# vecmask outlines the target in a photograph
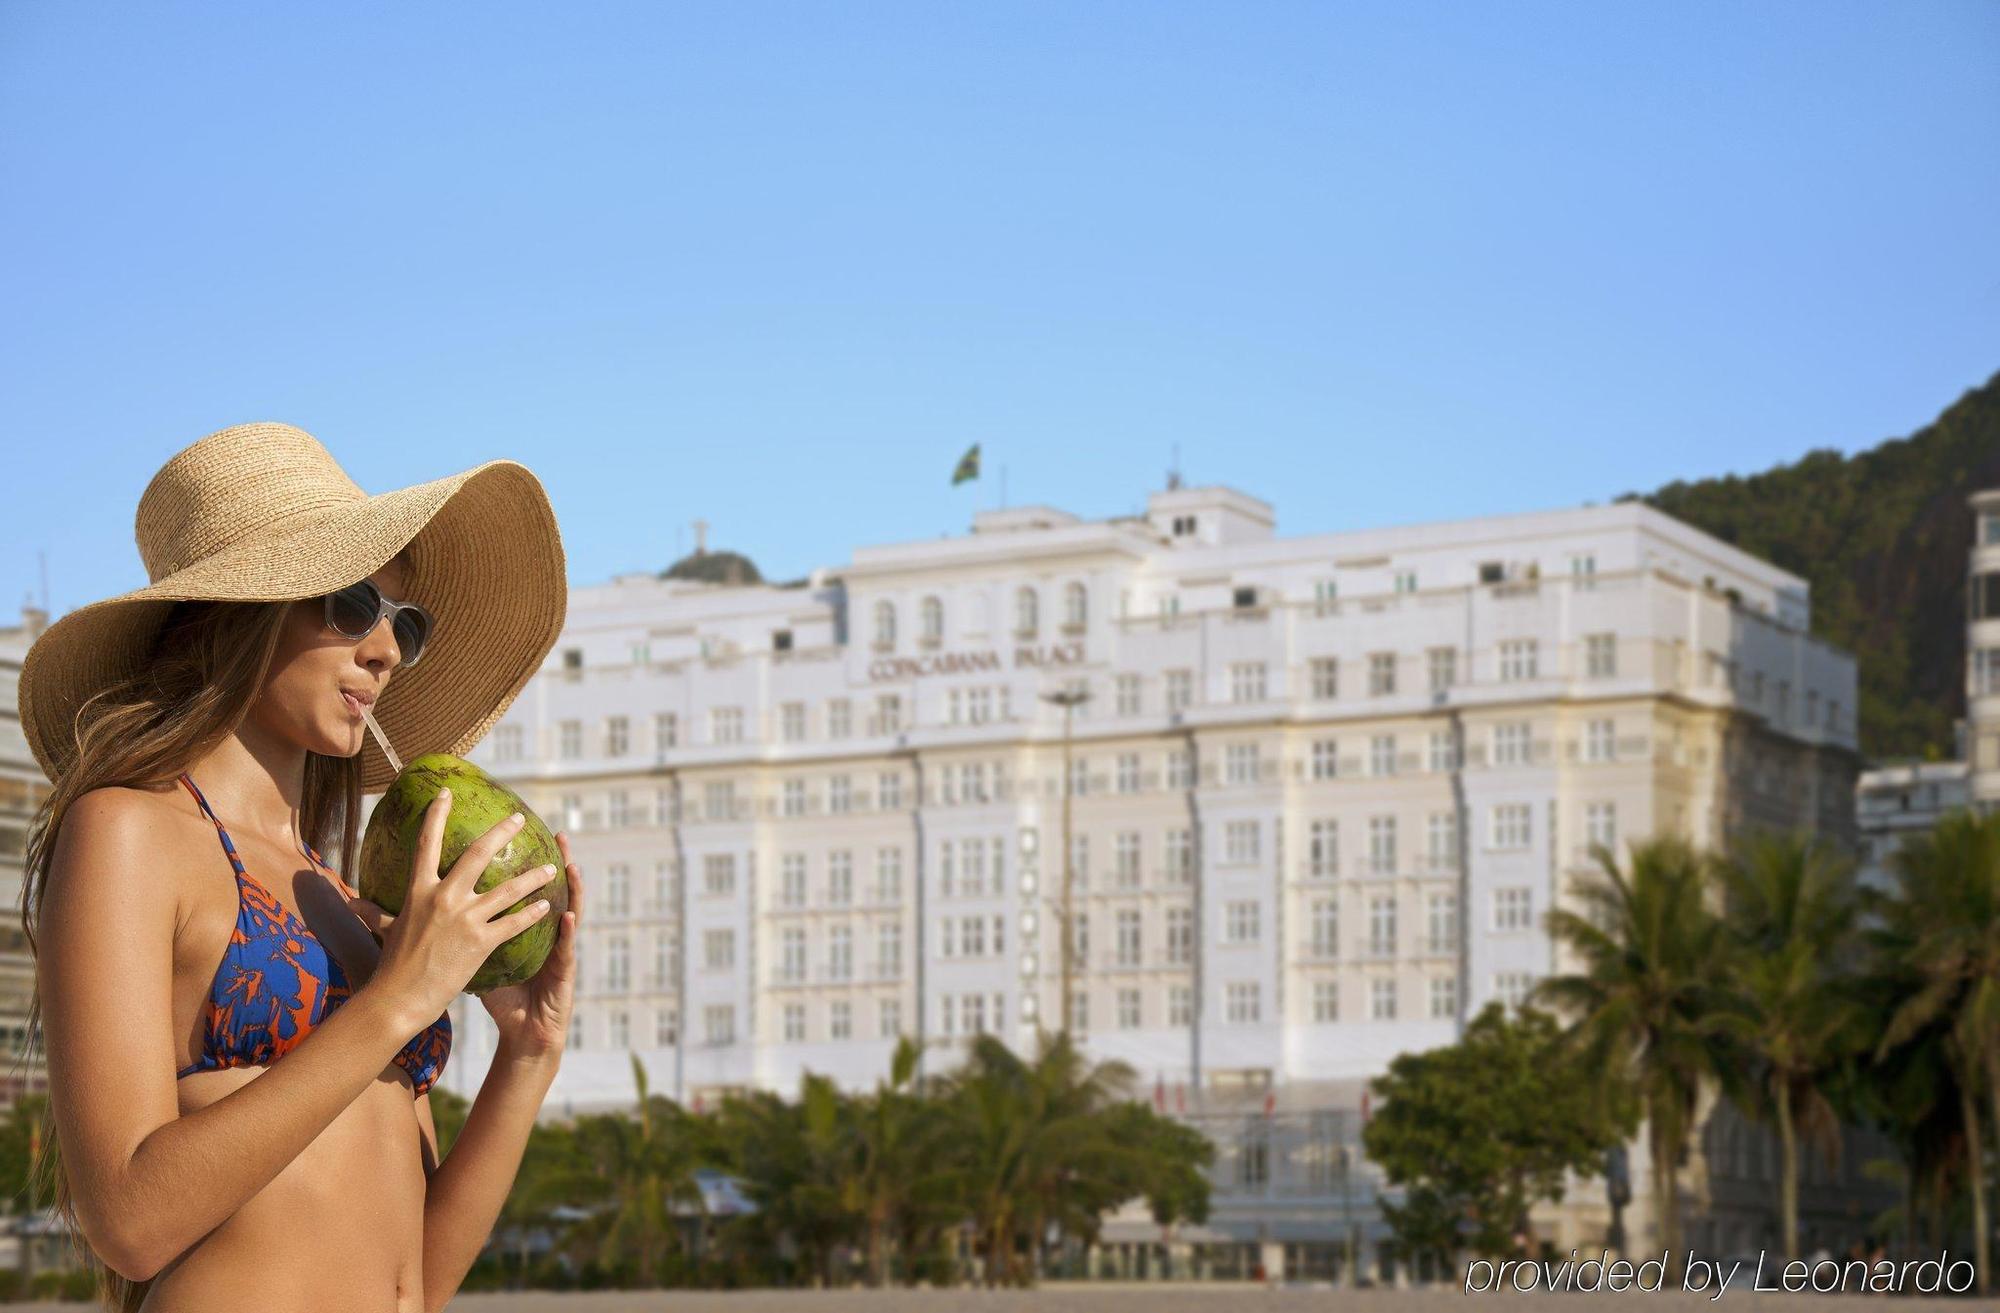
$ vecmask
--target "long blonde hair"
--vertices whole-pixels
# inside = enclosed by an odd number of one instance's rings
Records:
[[[93,695],[77,713],[78,752],[72,767],[56,780],[31,822],[24,866],[21,920],[31,954],[38,958],[36,935],[52,857],[64,818],[77,799],[98,788],[156,786],[173,780],[242,725],[269,673],[292,602],[183,602],[174,603],[161,627],[152,657],[134,676]],[[299,833],[319,851],[338,851],[340,872],[353,869],[361,813],[360,758],[306,753]],[[136,1313],[152,1282],[129,1280],[105,1264],[85,1241],[53,1128],[42,1136],[41,1151],[31,1165],[39,1197],[50,1198],[68,1227],[72,1249],[80,1266],[93,1274],[102,1306],[117,1313]],[[33,1065],[43,1044],[39,972],[27,1017],[28,1044],[21,1062]]]

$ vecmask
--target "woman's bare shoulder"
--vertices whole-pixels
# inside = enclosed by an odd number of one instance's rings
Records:
[[[75,896],[106,878],[126,887],[127,894],[142,889],[177,898],[178,890],[171,878],[132,882],[127,876],[135,870],[167,875],[182,865],[172,859],[184,852],[188,839],[188,818],[166,787],[104,786],[80,795],[66,810],[50,862],[48,895]]]

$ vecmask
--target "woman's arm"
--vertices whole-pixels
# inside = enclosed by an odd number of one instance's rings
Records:
[[[532,1127],[557,1070],[561,1054],[515,1057],[503,1043],[496,1054],[463,1126],[444,1159],[429,1176],[424,1212],[423,1251],[424,1308],[443,1310],[484,1247],[516,1177]],[[418,1104],[426,1136],[426,1150],[435,1161],[434,1130],[429,1127],[428,1097]]]
[[[364,987],[262,1076],[188,1116],[179,1115],[171,998],[174,941],[180,912],[174,879],[159,868],[157,803],[133,790],[103,789],[78,798],[64,818],[41,907],[38,963],[53,1116],[80,1223],[94,1252],[127,1279],[146,1280],[228,1218],[283,1170],[375,1080],[425,1018],[407,1016],[398,1001]]]

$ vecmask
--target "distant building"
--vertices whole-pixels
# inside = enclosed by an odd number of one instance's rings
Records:
[[[28,646],[47,626],[46,611],[24,605],[20,625],[0,629],[0,908],[5,908],[0,920],[0,1103],[9,1102],[21,1092],[47,1089],[46,1067],[38,1059],[30,1068],[22,1064],[35,971],[20,920],[23,871],[29,825],[50,787],[30,751],[18,720],[18,678]]]
[[[1036,1027],[1062,1020],[1065,812],[1070,816],[1070,1025],[1094,1057],[1126,1060],[1158,1107],[1202,1125],[1221,1148],[1215,1218],[1191,1236],[1205,1270],[1329,1271],[1350,1234],[1370,1261],[1385,1233],[1357,1146],[1365,1082],[1398,1053],[1448,1043],[1488,1000],[1517,1001],[1563,962],[1543,923],[1588,864],[1587,849],[1671,831],[1712,846],[1748,826],[1798,827],[1854,843],[1855,659],[1811,636],[1806,582],[1639,502],[1281,539],[1271,505],[1230,488],[1168,488],[1136,515],[1093,521],[1045,506],[979,513],[968,536],[868,548],[796,585],[717,584],[638,573],[571,590],[569,622],[547,665],[473,754],[574,840],[592,887],[574,1035],[548,1107],[578,1111],[630,1104],[635,1051],[658,1088],[693,1106],[748,1087],[793,1092],[808,1069],[860,1090],[883,1074],[898,1035],[919,1036],[937,1070],[982,1031],[1028,1049]],[[1739,1156],[1689,1173],[1694,1244],[1752,1248],[1769,1227],[1770,1192],[1738,1189],[1751,1142],[1719,1116],[1702,1147]],[[474,1093],[493,1052],[488,1018],[462,1000],[447,1087]],[[1158,1227],[1121,1217],[1105,1232],[1120,1265],[1158,1271]],[[1608,1208],[1586,1190],[1549,1236],[1563,1245],[1601,1241]],[[1627,1227],[1645,1225],[1646,1165],[1639,1153]],[[1070,721],[1068,772],[1060,693],[1088,694]]]

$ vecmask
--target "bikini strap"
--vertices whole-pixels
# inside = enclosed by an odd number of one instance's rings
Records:
[[[202,811],[216,827],[222,843],[233,864],[239,873],[247,873],[226,828],[216,815],[189,774],[183,772],[177,777],[192,793]],[[300,850],[310,863],[332,870],[313,849],[301,839]]]

